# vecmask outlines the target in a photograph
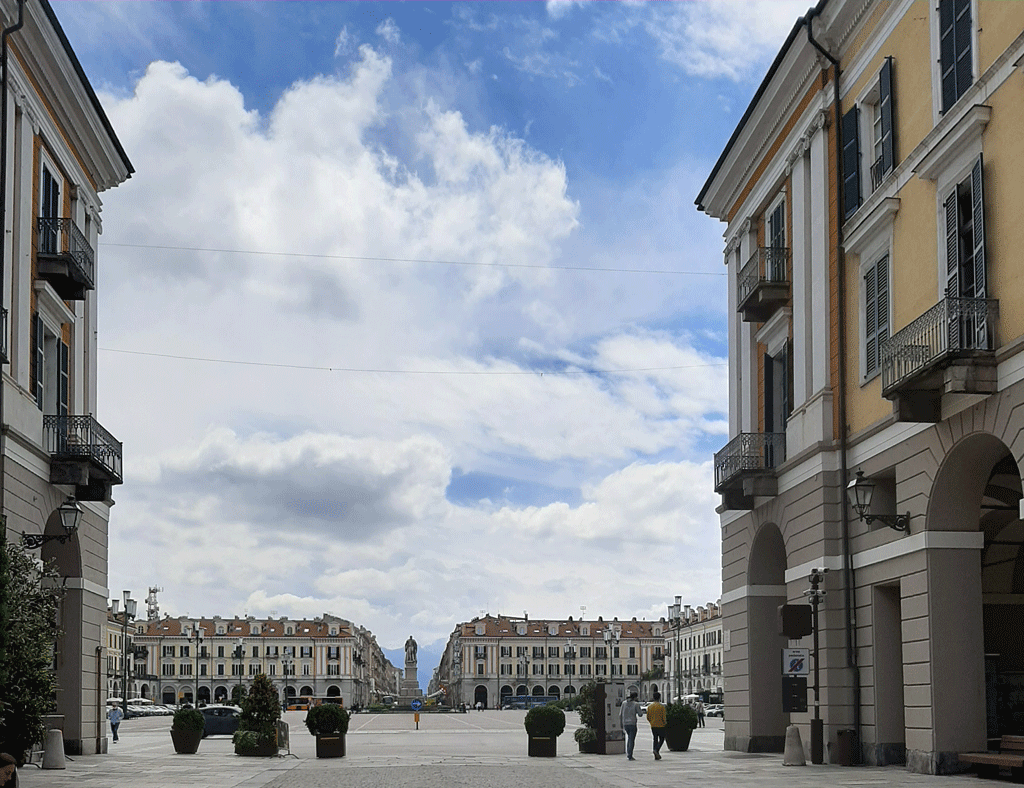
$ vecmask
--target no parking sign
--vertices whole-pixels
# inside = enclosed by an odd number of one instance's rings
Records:
[[[809,649],[805,648],[785,648],[783,651],[783,676],[805,676],[809,675]]]

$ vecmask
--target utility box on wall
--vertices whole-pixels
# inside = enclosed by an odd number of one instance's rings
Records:
[[[625,699],[625,683],[596,683],[594,697],[598,706],[597,723],[597,752],[601,754],[625,754],[625,733],[621,724],[620,709]]]

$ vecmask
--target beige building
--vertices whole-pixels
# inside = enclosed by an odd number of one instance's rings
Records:
[[[635,689],[645,699],[653,689],[663,690],[664,680],[654,677],[664,675],[665,621],[572,620],[548,620],[486,615],[458,625],[450,636],[431,684],[431,692],[444,687],[450,705],[482,703],[487,709],[499,706],[505,698],[517,696],[552,697],[558,698],[574,695],[586,682],[608,680],[625,682],[628,690]]]
[[[54,565],[66,590],[59,615],[60,637],[55,649],[56,713],[62,716],[66,751],[72,755],[104,752],[107,746],[105,641],[107,617],[107,543],[113,486],[122,482],[122,445],[98,421],[97,368],[98,316],[96,284],[100,280],[96,251],[101,229],[101,193],[124,182],[134,171],[48,1],[0,0],[0,23],[7,40],[6,81],[0,80],[0,201],[3,229],[0,247],[0,363],[3,367],[0,395],[0,511],[6,519],[7,541],[18,542],[24,533],[26,546]],[[57,509],[67,501],[82,508],[81,524],[68,540]]]
[[[236,618],[163,618],[140,623],[133,641],[144,650],[144,660],[136,664],[136,680],[140,695],[164,703],[210,703],[230,699],[233,685],[248,686],[257,674],[266,674],[276,686],[282,699],[295,696],[340,697],[346,706],[369,704],[396,693],[401,674],[386,658],[371,632],[342,618],[326,614],[311,620]]]
[[[665,699],[673,700],[696,694],[705,702],[720,703],[723,697],[723,633],[721,609],[720,604],[712,603],[695,607],[681,604],[681,597],[677,597],[675,604],[669,607],[669,614],[666,626]]]
[[[798,724],[808,745],[813,712],[783,713],[780,650],[811,644],[811,638],[790,642],[779,634],[777,606],[803,601],[811,568],[828,568],[820,619],[821,716],[826,760],[904,763],[914,772],[937,773],[959,770],[958,752],[982,750],[1002,733],[1020,733],[1024,712],[1024,654],[1019,625],[1024,615],[1020,464],[1024,457],[1024,223],[1018,219],[1024,199],[1024,3],[989,0],[823,0],[795,25],[697,199],[699,208],[725,223],[725,259],[729,276],[730,442],[715,456],[716,490],[721,493],[726,747],[741,750],[781,750],[788,723]],[[859,512],[849,504],[846,489],[861,471],[875,493]]]

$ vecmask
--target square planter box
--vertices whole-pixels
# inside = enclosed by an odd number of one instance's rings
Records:
[[[557,742],[557,738],[537,738],[529,737],[528,755],[532,757],[556,757]]]
[[[316,735],[316,758],[325,758],[344,757],[346,754],[346,746],[345,735],[341,734],[334,735]]]

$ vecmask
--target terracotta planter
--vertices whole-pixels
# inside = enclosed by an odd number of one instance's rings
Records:
[[[316,758],[327,758],[344,757],[346,754],[346,742],[344,734],[316,735]]]
[[[557,743],[557,738],[553,737],[549,738],[539,738],[529,737],[528,755],[532,757],[556,757]]]
[[[196,754],[203,736],[203,731],[181,731],[171,728],[170,732],[175,752],[179,754]]]
[[[686,751],[689,745],[693,729],[684,727],[666,727],[665,742],[670,751]]]

